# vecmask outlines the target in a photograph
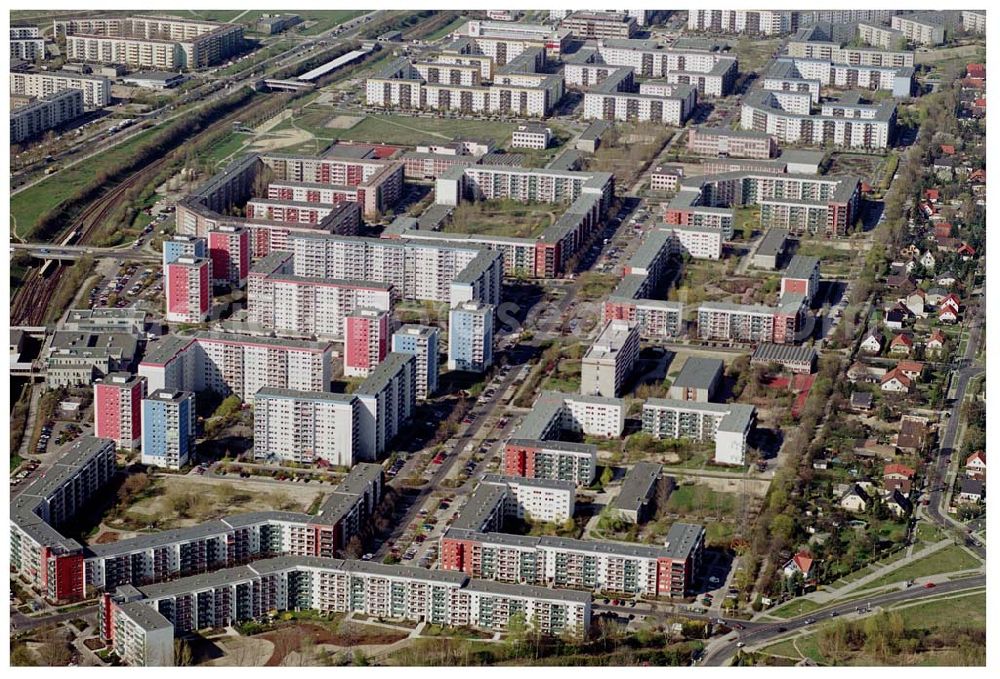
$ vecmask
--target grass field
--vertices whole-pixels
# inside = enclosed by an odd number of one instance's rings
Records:
[[[445,232],[478,235],[490,235],[520,238],[535,238],[553,223],[559,207],[546,203],[528,203],[507,199],[470,202],[464,202],[455,209],[452,220],[441,229]]]
[[[363,14],[368,10],[295,10],[294,13],[299,15],[306,21],[315,21],[316,23],[301,31],[305,35],[315,35],[323,32]]]
[[[981,563],[963,549],[957,546],[950,546],[900,568],[865,585],[862,589],[871,589],[916,578],[976,568]]]
[[[985,601],[985,593],[981,591],[953,597],[937,599],[927,602],[911,605],[897,606],[892,610],[897,610],[903,618],[906,627],[917,627],[930,629],[951,627],[958,619],[969,625],[985,625],[986,620]]]
[[[807,599],[797,599],[768,612],[769,615],[780,618],[785,619],[796,617],[806,614],[821,608],[819,604]]]
[[[468,18],[464,16],[459,16],[450,23],[429,34],[423,38],[426,41],[432,41],[440,39],[452,31],[456,30],[466,22],[468,21]]]
[[[436,139],[449,140],[459,137],[482,137],[501,143],[509,139],[515,127],[514,123],[466,119],[427,118],[387,115],[378,115],[368,117],[357,125],[343,132],[340,137],[361,141],[394,143],[408,145],[414,145]]]
[[[16,222],[18,235],[25,237],[30,234],[39,219],[46,211],[72,196],[77,191],[92,180],[94,176],[111,170],[126,163],[127,159],[156,132],[157,127],[139,134],[127,142],[108,151],[92,157],[73,167],[62,171],[57,176],[51,177],[11,197],[10,203],[11,217]]]
[[[677,486],[671,495],[667,503],[667,511],[687,515],[704,516],[735,513],[736,508],[736,497],[731,494],[714,491],[707,486],[699,484]]]

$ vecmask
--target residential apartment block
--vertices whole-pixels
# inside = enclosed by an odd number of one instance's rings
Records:
[[[582,486],[590,485],[595,479],[597,451],[594,445],[532,439],[510,438],[504,446],[503,471],[505,475],[535,479],[569,481]]]
[[[449,340],[447,365],[449,370],[459,370],[477,372],[485,372],[493,363],[494,318],[495,306],[473,301],[460,303],[449,310],[448,336]]]
[[[10,53],[11,61],[20,60],[28,62],[34,62],[38,60],[44,60],[46,56],[44,39],[37,26],[11,26],[10,31]]]
[[[957,22],[949,19],[947,14],[943,12],[924,12],[911,14],[893,16],[890,23],[892,29],[899,31],[910,41],[916,44],[931,47],[943,44],[946,40],[950,30],[954,28]]]
[[[621,39],[597,40],[597,52],[607,65],[633,68],[636,77],[661,79],[670,84],[694,86],[699,96],[718,97],[730,94],[737,78],[738,65],[735,57],[712,50],[681,49],[664,46],[653,40]]]
[[[590,626],[591,597],[590,593],[470,579],[467,575],[412,567],[319,557],[289,556],[261,560],[249,565],[232,568],[205,576],[192,576],[168,583],[127,588],[124,595],[106,595],[102,607],[102,637],[118,646],[117,626],[103,620],[118,620],[122,598],[132,598],[133,605],[145,606],[159,625],[169,625],[175,635],[202,629],[225,627],[262,616],[269,611],[315,610],[321,613],[356,613],[374,618],[420,622],[447,627],[467,627],[502,633],[515,614],[524,618],[530,628],[543,635],[585,636]]]
[[[914,66],[914,51],[892,49],[898,42],[880,35],[876,36],[875,32],[884,31],[893,33],[892,29],[864,24],[858,24],[856,35],[865,42],[884,49],[861,48],[845,46],[851,39],[836,30],[838,26],[829,24],[816,24],[807,28],[803,28],[790,38],[785,50],[788,57],[829,61],[836,64],[901,68]]]
[[[165,321],[192,324],[201,323],[207,319],[211,310],[212,290],[211,261],[205,258],[181,256],[164,267],[164,295],[166,303]]]
[[[83,94],[77,90],[63,90],[44,96],[37,100],[11,110],[10,115],[10,143],[18,143],[36,137],[49,130],[59,126],[82,115],[84,111]]]
[[[195,449],[195,394],[188,391],[175,391],[163,389],[157,389],[144,398],[141,403],[142,415],[142,464],[176,470],[186,466]]]
[[[246,280],[249,273],[250,261],[250,230],[242,226],[223,224],[207,233],[207,252],[211,263],[212,277],[213,283],[230,284],[241,288]]]
[[[647,81],[637,85],[634,80],[634,70],[630,68],[616,68],[599,84],[585,92],[583,114],[585,119],[649,122],[655,122],[675,126],[682,126],[690,116],[697,103],[697,90],[693,85],[674,83],[667,79],[660,81]]]
[[[608,322],[596,340],[589,348],[582,359],[581,394],[611,397],[619,396],[638,359],[639,351],[639,333],[637,325],[623,320],[613,320]]]
[[[818,114],[796,112],[790,103],[797,99],[778,92],[760,90],[749,93],[744,99],[741,111],[741,127],[774,135],[781,143],[793,143],[834,145],[849,148],[883,149],[892,144],[895,138],[896,116],[896,106],[891,102],[876,104],[857,104],[849,101],[824,103]]]
[[[296,234],[291,238],[292,272],[296,277],[367,281],[391,285],[393,295],[405,300],[429,300],[448,303],[452,306],[464,301],[476,301],[494,305],[499,304],[504,261],[500,253],[490,251],[476,244],[442,239],[426,241],[416,241],[408,239],[350,237],[327,234]]]
[[[594,11],[575,11],[561,20],[560,27],[570,31],[578,38],[586,40],[590,39],[631,38],[637,30],[637,21],[625,11],[606,12]]]
[[[294,274],[293,256],[291,252],[275,251],[258,261],[249,274],[247,288],[247,318],[252,327],[284,334],[312,336],[339,340],[345,337],[347,316],[357,309],[364,308],[390,312],[393,307],[395,291],[391,284],[372,281],[300,276]]]
[[[115,372],[94,384],[94,435],[99,438],[112,439],[120,449],[133,450],[138,447],[141,437],[141,401],[146,395],[146,381],[143,377],[127,373]]]
[[[345,330],[344,335],[344,375],[350,377],[367,377],[370,373],[385,357],[389,351],[392,320],[387,310],[364,307],[357,307],[344,317]]]
[[[19,71],[10,73],[10,94],[41,98],[66,90],[79,90],[83,96],[83,106],[87,109],[103,108],[111,104],[111,81],[105,76],[84,74],[65,71],[48,71],[30,72]]]
[[[351,467],[361,457],[360,438],[361,403],[359,397],[353,394],[340,394],[324,392],[311,392],[265,387],[257,391],[253,396],[254,418],[254,457],[262,460],[289,462],[311,465],[322,460],[333,466]]]
[[[714,462],[721,464],[744,465],[749,436],[754,425],[756,415],[753,406],[732,403],[722,404],[685,400],[663,399],[649,399],[643,404],[642,417],[642,431],[657,438],[684,439],[715,442]]]
[[[104,18],[56,19],[53,23],[53,36],[66,38],[66,56],[70,61],[125,64],[130,66],[171,71],[199,69],[220,63],[243,48],[243,25],[150,16]]]
[[[482,484],[498,487],[504,491],[503,510],[506,516],[512,516],[525,521],[562,523],[574,516],[576,485],[573,481],[544,479],[534,479],[518,476],[500,476],[487,473],[482,480]]]
[[[370,372],[368,376],[354,391],[362,406],[359,429],[361,442],[359,448],[361,458],[370,461],[377,459],[386,451],[394,438],[401,433],[412,414],[416,404],[416,358],[410,354],[392,352]]]
[[[794,12],[778,10],[726,10],[692,9],[688,11],[687,29],[691,31],[772,36],[790,32],[795,22]]]
[[[714,128],[702,126],[695,126],[688,131],[686,150],[697,155],[760,159],[765,160],[775,157],[778,153],[778,146],[771,135],[750,130],[733,130],[729,128]]]
[[[331,378],[332,345],[328,343],[251,336],[229,333],[199,331],[189,335],[167,335],[148,348],[137,372],[148,379],[148,389],[152,391],[159,389],[200,392],[206,390],[224,394],[233,393],[248,402],[260,388],[267,386],[312,391],[329,391]]]
[[[405,324],[393,333],[391,350],[394,352],[414,355],[416,362],[416,398],[420,400],[426,400],[437,391],[439,370],[439,340],[440,332],[438,328],[414,324]]]

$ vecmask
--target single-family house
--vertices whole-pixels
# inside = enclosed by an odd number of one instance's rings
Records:
[[[851,409],[857,412],[867,412],[871,410],[873,406],[874,396],[869,392],[852,392],[850,400],[850,405]]]
[[[955,276],[952,272],[948,271],[936,277],[936,284],[946,287],[951,287],[955,285],[957,281]]]
[[[927,439],[927,423],[926,418],[914,416],[904,416],[901,421],[900,430],[896,437],[896,447],[901,450],[908,453],[920,453],[925,448]]]
[[[923,195],[926,200],[932,203],[937,203],[940,199],[940,191],[937,189],[925,189]]]
[[[942,306],[938,314],[938,321],[945,323],[954,324],[958,322],[958,313],[950,307],[946,306]]]
[[[804,580],[809,580],[813,574],[813,569],[815,561],[811,555],[805,551],[799,551],[787,562],[783,566],[782,570],[785,577],[793,577],[796,573],[801,574]]]
[[[898,490],[892,490],[887,495],[885,499],[885,504],[887,508],[891,512],[898,518],[902,518],[908,515],[912,512],[912,503],[907,497]]]
[[[889,353],[893,355],[898,355],[909,356],[914,348],[914,342],[911,336],[904,334],[899,334],[894,336],[889,345]]]
[[[866,492],[859,484],[852,484],[840,500],[840,506],[844,509],[851,512],[862,512],[866,511],[871,500],[870,496]]]
[[[933,271],[936,263],[936,259],[931,251],[928,250],[922,254],[919,260],[921,265],[927,270]]]
[[[901,360],[896,364],[896,369],[900,370],[907,377],[916,382],[920,381],[924,369],[924,365],[922,362],[911,360]]]
[[[861,351],[872,354],[877,354],[881,352],[884,340],[880,332],[872,328],[865,336],[861,342],[860,347]]]
[[[881,391],[889,393],[908,393],[911,391],[913,384],[912,380],[904,374],[896,367],[884,374],[880,381],[880,387]]]
[[[976,250],[972,246],[967,243],[963,242],[955,250],[958,255],[960,255],[963,261],[969,261],[976,255]]]
[[[940,303],[949,293],[945,288],[938,286],[933,286],[928,289],[925,294],[925,301],[928,306],[938,307]]]
[[[967,477],[985,480],[986,472],[986,456],[985,451],[976,451],[967,457],[965,465],[965,472]]]
[[[913,315],[922,318],[926,316],[925,308],[926,300],[926,294],[924,290],[916,288],[903,298],[902,302]]]
[[[902,329],[906,321],[909,317],[909,310],[904,307],[902,308],[897,306],[888,310],[885,315],[884,325],[891,329]]]
[[[959,499],[960,501],[977,503],[985,500],[985,482],[981,480],[967,477],[961,480]]]
[[[955,155],[956,150],[954,145],[946,144],[940,144],[940,150],[942,155],[949,156]]]
[[[943,354],[946,340],[944,334],[938,329],[934,329],[931,334],[925,345],[925,356],[932,358],[940,357]]]
[[[948,238],[952,236],[953,225],[949,222],[940,222],[933,225],[933,233],[935,238],[940,237]]]
[[[986,173],[985,169],[975,169],[970,173],[969,178],[971,182],[986,184]]]
[[[883,480],[883,486],[886,491],[898,490],[906,496],[909,496],[912,486],[912,482],[915,475],[915,470],[905,465],[898,463],[890,463],[884,467]]]
[[[879,443],[877,439],[868,438],[866,439],[856,439],[852,450],[853,454],[859,457],[880,459],[889,462],[895,459],[897,452],[895,447],[887,444]]]

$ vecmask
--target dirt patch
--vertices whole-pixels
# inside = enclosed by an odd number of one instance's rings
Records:
[[[94,542],[96,544],[108,544],[117,542],[120,538],[120,534],[116,532],[106,531],[98,535]]]
[[[215,640],[215,644],[224,655],[220,656],[202,664],[212,666],[260,667],[264,665],[274,652],[274,645],[269,641],[261,637],[248,637],[233,636]]]
[[[324,127],[331,129],[350,129],[365,119],[363,116],[358,116],[338,115],[333,117],[324,124]]]
[[[273,645],[273,651],[265,665],[271,667],[280,666],[289,654],[301,652],[304,640],[309,639],[313,647],[321,645],[347,648],[365,645],[378,646],[391,644],[407,637],[407,632],[375,629],[348,623],[341,624],[335,632],[315,624],[304,623],[289,626],[255,637],[267,640]]]
[[[267,134],[267,136],[256,139],[251,146],[251,150],[255,151],[266,152],[298,145],[307,142],[311,141],[315,138],[310,132],[299,129],[289,129]]]

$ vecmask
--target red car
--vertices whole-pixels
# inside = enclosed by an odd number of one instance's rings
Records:
[[[923,587],[926,589],[934,588],[935,587],[935,583],[931,582],[927,582]]]

